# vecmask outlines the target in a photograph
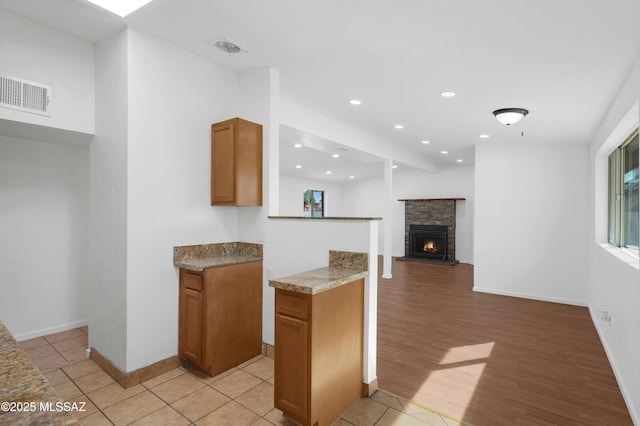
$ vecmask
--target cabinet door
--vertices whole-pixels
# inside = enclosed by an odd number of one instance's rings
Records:
[[[211,140],[211,205],[219,203],[228,205],[236,201],[236,146],[235,142],[236,134],[236,125],[234,119],[212,125]]]
[[[190,361],[197,366],[201,365],[203,358],[203,335],[202,331],[203,323],[203,296],[202,292],[186,287],[183,282],[180,289],[179,312],[179,356]]]
[[[309,379],[310,362],[309,357],[308,322],[276,313],[275,322],[275,373],[274,402],[275,407],[283,411],[285,415],[296,421],[303,423],[307,420],[310,394]]]

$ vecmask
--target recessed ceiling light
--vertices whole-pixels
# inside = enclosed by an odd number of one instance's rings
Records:
[[[481,138],[486,139],[490,137],[490,135],[488,134],[482,134],[478,136]]]
[[[326,174],[332,174],[332,171],[326,171]]]
[[[295,168],[298,169],[302,168],[302,165],[296,165]]]
[[[451,98],[456,96],[456,93],[452,91],[444,91],[440,93],[441,96],[447,98]]]
[[[400,124],[396,124],[395,126],[394,124],[394,128],[399,129],[403,129],[404,127],[404,126]]]
[[[153,0],[90,0],[88,1],[119,16],[124,17],[128,15]]]
[[[397,165],[393,165],[392,168],[395,169],[399,167]]]
[[[339,154],[333,154],[332,157],[335,158],[339,158]]]
[[[349,176],[349,179],[355,179],[355,176],[351,175],[353,176]]]
[[[422,143],[423,144],[428,144],[431,142],[427,140],[423,140]]]
[[[296,144],[294,144],[295,149],[296,148],[298,148],[302,147],[302,144],[298,143]]]
[[[441,154],[448,154],[448,151],[441,151]]]
[[[350,102],[350,104],[355,105],[361,105],[361,101],[357,99],[352,99],[348,102]]]
[[[458,159],[456,160],[458,163],[462,163],[464,161],[462,159]]]

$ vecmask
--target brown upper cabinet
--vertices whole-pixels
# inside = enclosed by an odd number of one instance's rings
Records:
[[[262,125],[238,118],[233,119],[213,124],[211,131],[211,206],[262,206]]]

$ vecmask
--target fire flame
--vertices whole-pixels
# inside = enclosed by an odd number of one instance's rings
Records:
[[[423,251],[426,252],[436,252],[437,250],[434,245],[433,241],[428,241],[430,242],[425,243],[423,247]]]

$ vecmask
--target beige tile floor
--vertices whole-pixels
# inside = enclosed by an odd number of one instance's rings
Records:
[[[25,341],[19,343],[41,370],[62,400],[70,402],[85,402],[85,411],[75,413],[82,425],[96,426],[107,425],[195,425],[199,426],[286,425],[294,424],[282,416],[281,412],[273,407],[273,360],[262,355],[212,378],[205,374],[190,368],[181,367],[125,390],[91,360],[86,360],[84,350],[87,346],[87,328],[81,328]],[[333,425],[384,426],[392,425],[405,426],[450,426],[463,424],[382,391],[378,391],[372,397],[359,400],[336,421]]]

